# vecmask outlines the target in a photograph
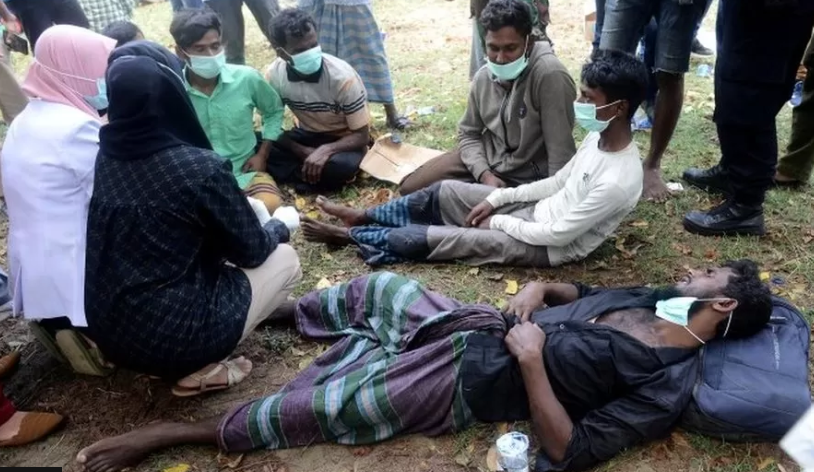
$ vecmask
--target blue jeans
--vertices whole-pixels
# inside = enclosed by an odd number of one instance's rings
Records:
[[[188,8],[199,9],[204,7],[203,0],[170,0],[173,12],[177,12],[183,8]]]

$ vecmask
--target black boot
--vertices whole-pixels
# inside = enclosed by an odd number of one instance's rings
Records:
[[[765,234],[764,216],[762,206],[748,206],[731,201],[727,201],[705,212],[699,211],[693,211],[687,214],[683,221],[684,228],[690,233],[709,236],[754,235],[761,236]]]
[[[683,178],[686,182],[693,186],[710,193],[722,193],[729,196],[732,192],[727,172],[719,164],[707,169],[690,168],[684,171]]]
[[[696,56],[703,57],[710,57],[714,55],[714,51],[709,48],[705,47],[696,37],[693,41],[691,48],[691,54]]]

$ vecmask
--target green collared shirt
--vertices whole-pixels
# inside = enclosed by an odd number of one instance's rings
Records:
[[[262,140],[274,141],[281,135],[284,110],[284,106],[279,95],[257,70],[247,66],[226,64],[222,70],[218,83],[210,97],[186,83],[186,88],[199,120],[216,153],[232,162],[233,172],[241,188],[245,189],[254,176],[255,172],[242,173],[243,165],[254,155],[257,141],[254,129],[254,113],[256,109],[262,118]]]

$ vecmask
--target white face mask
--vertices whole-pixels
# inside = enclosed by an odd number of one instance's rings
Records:
[[[655,312],[656,316],[664,320],[678,325],[683,327],[697,340],[702,344],[706,343],[688,328],[689,312],[693,304],[697,302],[724,301],[728,301],[728,298],[719,298],[701,299],[694,297],[675,297],[665,300],[661,300],[656,302]],[[723,337],[725,338],[728,333],[731,324],[732,314],[730,311],[729,316]]]
[[[205,79],[213,79],[219,76],[226,63],[225,51],[222,51],[214,56],[198,56],[187,53],[189,60],[189,66],[193,73]]]

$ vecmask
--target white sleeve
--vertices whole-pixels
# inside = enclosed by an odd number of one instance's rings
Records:
[[[490,229],[503,231],[510,236],[525,243],[538,246],[562,247],[568,245],[593,227],[599,222],[603,221],[619,210],[626,200],[626,196],[623,190],[615,184],[600,184],[589,192],[586,198],[557,221],[544,223],[530,222],[508,215],[496,215],[491,218]]]
[[[503,188],[494,190],[486,199],[495,209],[512,203],[533,202],[537,202],[545,199],[553,195],[563,188],[571,173],[575,165],[576,157],[571,160],[553,176],[548,178],[513,188]]]
[[[92,196],[93,188],[95,164],[99,150],[99,131],[102,124],[96,121],[90,120],[80,126],[70,141],[65,143],[64,147],[66,155],[64,161],[67,167],[73,171],[79,184],[85,191],[89,199]]]

